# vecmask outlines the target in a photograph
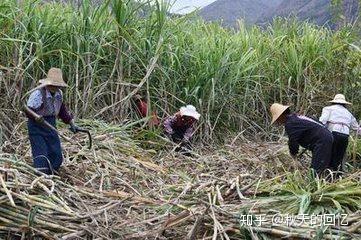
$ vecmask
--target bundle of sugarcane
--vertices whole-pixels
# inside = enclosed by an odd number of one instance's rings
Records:
[[[11,156],[1,154],[0,158],[1,166],[0,165],[1,198],[0,217],[1,227],[0,231],[8,231],[21,232],[25,235],[29,233],[47,238],[51,238],[55,232],[61,234],[70,234],[82,230],[79,224],[82,220],[82,216],[72,208],[62,196],[64,194],[59,194],[64,190],[58,184],[56,178],[47,178],[44,176],[38,176],[34,169],[25,163]]]

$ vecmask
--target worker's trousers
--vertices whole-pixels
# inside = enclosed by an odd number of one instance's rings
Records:
[[[45,127],[31,119],[28,119],[28,131],[32,150],[33,160],[34,167],[38,170],[46,174],[53,174],[58,171],[61,165],[63,160],[60,140],[58,134],[54,131]],[[51,124],[52,126],[56,127],[56,117],[44,117],[44,120]]]
[[[317,139],[313,145],[312,150],[312,160],[311,167],[319,174],[323,174],[326,169],[330,169],[330,166],[332,155],[333,138],[332,133],[325,128],[320,128],[314,133],[317,137]]]
[[[343,134],[338,132],[332,132],[333,138],[334,138],[332,152],[332,157],[330,165],[330,169],[333,171],[342,171],[342,163],[347,149],[349,136],[347,134]]]

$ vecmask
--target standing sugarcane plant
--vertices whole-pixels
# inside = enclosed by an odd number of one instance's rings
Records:
[[[122,121],[132,116],[127,109],[131,108],[129,93],[136,91],[148,98],[150,112],[156,109],[163,118],[186,103],[195,105],[202,115],[200,130],[202,139],[217,138],[218,133],[226,131],[230,134],[247,129],[248,134],[264,135],[270,130],[267,109],[270,103],[275,101],[291,103],[299,110],[316,116],[321,107],[318,103],[334,94],[334,87],[352,99],[358,99],[360,95],[360,53],[357,38],[348,27],[335,31],[294,20],[275,19],[272,25],[265,29],[240,24],[237,30],[224,29],[218,23],[206,23],[194,15],[176,16],[168,13],[169,5],[161,0],[153,1],[107,0],[96,7],[88,0],[77,6],[61,3],[24,0],[20,5],[10,0],[0,2],[0,70],[4,72],[0,88],[1,96],[7,100],[0,103],[2,109],[11,109],[19,105],[25,93],[37,84],[51,66],[61,67],[68,78],[67,82],[71,87],[65,97],[79,118],[95,116],[111,120]],[[358,102],[354,107],[356,115],[360,113]]]

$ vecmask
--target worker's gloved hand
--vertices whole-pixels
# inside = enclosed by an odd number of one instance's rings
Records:
[[[75,135],[75,133],[79,132],[80,128],[81,127],[76,126],[73,121],[72,123],[71,121],[70,125],[70,129],[69,127],[70,131],[72,131]]]

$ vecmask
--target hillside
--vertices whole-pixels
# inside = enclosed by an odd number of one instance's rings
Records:
[[[295,16],[299,19],[303,21],[307,20],[317,24],[318,25],[326,25],[331,27],[335,27],[335,24],[331,22],[333,22],[333,17],[331,4],[331,0],[299,0],[293,1],[283,0],[281,4],[275,9],[262,17],[258,19],[257,23],[260,24],[269,23],[273,18],[277,16],[284,17]],[[347,17],[344,19],[348,22],[354,21],[356,19],[358,7],[358,0],[344,0],[344,11],[343,15]]]
[[[265,0],[236,0],[219,0],[200,10],[200,16],[207,21],[216,21],[221,20],[224,26],[228,26],[237,27],[237,19],[244,19],[248,24],[252,24],[257,22],[260,17],[265,16],[274,11],[274,8],[283,0],[273,0],[269,1]]]
[[[275,16],[284,17],[295,16],[301,20],[308,20],[319,25],[328,25],[333,28],[336,24],[332,24],[332,17],[331,0],[297,0],[293,1],[285,0],[277,0],[271,1],[259,0],[255,1],[245,0],[219,0],[204,8],[200,11],[200,15],[207,21],[211,21],[222,20],[224,26],[237,27],[237,19],[244,19],[246,23],[262,25],[266,24],[272,21]],[[344,0],[344,14],[346,22],[354,21],[356,18],[358,10],[358,0]]]

